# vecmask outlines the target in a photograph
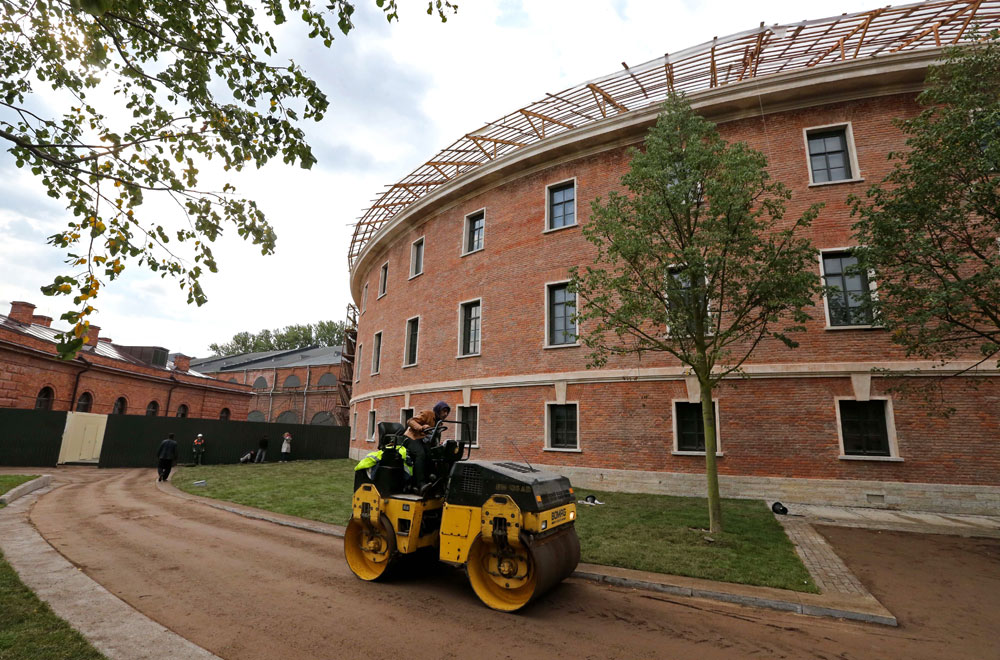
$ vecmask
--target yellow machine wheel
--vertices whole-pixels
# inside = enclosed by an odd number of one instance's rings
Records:
[[[470,583],[480,600],[490,608],[501,611],[511,612],[519,609],[528,603],[535,595],[537,583],[537,576],[532,555],[528,552],[528,574],[521,585],[511,588],[506,586],[510,582],[498,575],[494,575],[496,559],[491,553],[492,546],[479,537],[474,542],[470,550],[466,567]]]
[[[373,525],[370,533],[362,522],[352,517],[345,531],[344,542],[345,557],[351,570],[358,578],[368,581],[377,581],[385,576],[396,558],[396,549],[395,536],[388,520],[383,515],[378,523]]]

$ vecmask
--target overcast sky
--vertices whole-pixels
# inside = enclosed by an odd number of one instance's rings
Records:
[[[876,4],[849,4],[842,0],[747,2],[743,0],[458,0],[459,11],[444,24],[426,14],[426,0],[400,0],[400,21],[389,25],[372,0],[358,0],[357,29],[327,50],[292,31],[279,33],[279,53],[303,65],[332,101],[323,122],[304,126],[319,162],[310,172],[274,162],[259,171],[244,170],[229,179],[242,194],[256,199],[278,233],[277,254],[266,257],[234,236],[224,237],[215,249],[221,273],[201,278],[210,302],[200,307],[189,306],[175,283],[134,268],[101,292],[95,324],[118,344],[157,345],[198,357],[209,355],[208,344],[228,340],[235,332],[344,318],[349,298],[347,254],[354,222],[385,185],[393,183],[465,133],[544,96],[620,69],[623,61],[630,66],[765,23],[789,23],[875,8]],[[38,313],[58,318],[66,301],[46,298],[38,289],[64,270],[61,251],[46,244],[46,237],[66,225],[67,212],[47,197],[31,175],[15,168],[11,154],[0,151],[0,313],[7,313],[12,299],[36,303]]]

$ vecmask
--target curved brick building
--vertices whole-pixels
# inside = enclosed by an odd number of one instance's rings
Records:
[[[547,97],[465,136],[389,189],[358,223],[350,257],[352,294],[360,311],[352,408],[353,452],[368,452],[377,421],[398,421],[443,399],[473,428],[477,458],[523,460],[552,467],[584,486],[685,494],[704,493],[704,463],[697,382],[669,355],[612,360],[602,369],[587,369],[588,349],[576,342],[571,318],[574,300],[565,288],[571,266],[591,263],[595,249],[582,236],[592,201],[620,188],[619,179],[628,169],[627,147],[640,145],[668,91],[684,91],[697,111],[717,123],[724,139],[745,142],[768,155],[771,176],[792,189],[787,215],[795,218],[814,202],[826,204],[811,230],[817,273],[849,295],[868,295],[878,284],[843,277],[852,244],[847,196],[861,193],[888,172],[887,154],[904,146],[893,119],[914,116],[927,67],[940,55],[940,46],[966,38],[969,23],[1000,24],[1000,2],[931,2],[803,23],[753,30],[634,67]],[[964,375],[943,382],[943,398],[956,412],[950,419],[928,416],[923,401],[893,395],[875,367],[900,372],[932,365],[906,358],[884,332],[836,301],[818,299],[798,350],[773,342],[762,344],[745,369],[750,378],[733,380],[716,391],[723,495],[948,511],[995,512],[1000,506],[1000,379],[996,370],[980,369],[975,390]],[[973,363],[971,359],[937,371],[956,372]]]

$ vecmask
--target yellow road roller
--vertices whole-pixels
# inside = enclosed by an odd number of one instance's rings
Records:
[[[406,463],[397,447],[403,446],[403,425],[382,422],[379,427],[379,460],[375,466],[356,471],[352,513],[344,538],[345,557],[352,572],[362,580],[375,581],[389,578],[402,557],[426,549],[448,565],[465,566],[471,586],[481,601],[495,610],[515,612],[559,583],[574,571],[580,559],[580,544],[575,530],[576,508],[569,479],[519,463],[470,460],[466,447],[452,440],[427,450],[429,471],[440,476],[420,493],[409,492]],[[429,434],[433,441],[444,428],[441,423]]]

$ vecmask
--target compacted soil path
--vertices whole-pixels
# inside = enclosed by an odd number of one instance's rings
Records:
[[[479,604],[463,573],[431,562],[385,585],[364,583],[352,576],[343,559],[340,539],[250,519],[161,492],[156,487],[154,470],[55,471],[54,490],[40,498],[30,513],[33,524],[54,547],[88,575],[147,616],[219,656],[231,660],[390,657],[409,658],[478,658],[702,658],[998,658],[997,648],[978,634],[997,612],[997,603],[978,602],[981,616],[970,632],[927,625],[924,616],[939,607],[941,594],[961,589],[963,585],[929,586],[930,591],[910,590],[905,597],[925,601],[924,611],[913,605],[896,628],[831,620],[615,588],[570,579],[517,615],[496,613]],[[998,541],[969,540],[982,550],[998,551]]]

